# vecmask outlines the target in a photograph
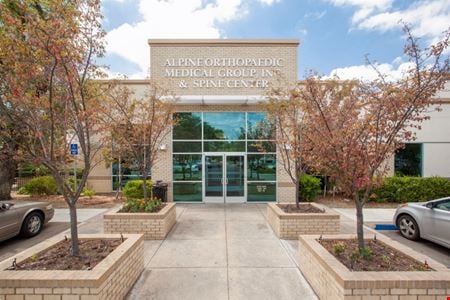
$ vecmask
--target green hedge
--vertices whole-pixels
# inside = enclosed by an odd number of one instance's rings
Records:
[[[444,178],[438,177],[429,177],[425,178],[419,177],[389,177],[384,179],[382,186],[374,190],[371,199],[377,202],[392,202],[396,203],[411,202],[420,202],[450,196],[450,181]]]
[[[128,181],[123,189],[123,193],[126,198],[129,199],[140,199],[144,198],[143,191],[143,180],[132,180]],[[152,184],[151,180],[147,180],[147,193],[149,198],[150,198],[151,188],[152,188]]]
[[[40,176],[42,177],[37,177],[32,179],[28,182],[19,190],[19,194],[40,195],[56,195],[57,193],[57,186],[55,181],[53,177],[51,176]]]
[[[321,191],[321,181],[320,179],[313,176],[304,174],[300,177],[299,186],[300,201],[308,201],[308,202],[312,201],[318,196]]]

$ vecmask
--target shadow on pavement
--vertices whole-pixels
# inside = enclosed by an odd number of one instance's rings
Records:
[[[68,229],[70,224],[66,222],[48,222],[42,230],[39,235],[29,239],[27,239],[17,236],[11,239],[1,242],[0,243],[0,261],[2,261],[37,244],[62,232]]]

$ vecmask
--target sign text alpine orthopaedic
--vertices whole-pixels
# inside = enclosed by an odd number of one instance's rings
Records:
[[[179,88],[231,88],[236,89],[255,88],[259,88],[263,89],[267,87],[271,78],[284,66],[284,59],[275,57],[245,57],[241,58],[233,57],[225,57],[221,58],[216,57],[212,58],[169,58],[164,60],[164,76],[169,79],[176,80]]]

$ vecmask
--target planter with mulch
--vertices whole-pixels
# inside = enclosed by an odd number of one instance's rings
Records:
[[[144,269],[143,244],[143,236],[136,234],[113,235],[107,234],[91,234],[87,235],[79,235],[80,241],[80,257],[73,257],[69,255],[70,241],[63,236],[59,235],[36,245],[0,263],[0,299],[108,299],[123,299]]]
[[[387,238],[379,236],[374,239],[366,239],[366,246],[371,250],[362,255],[357,251],[357,243],[355,235],[332,235],[322,236],[302,235],[299,239],[299,268],[320,299],[407,299],[444,299],[450,290],[450,270],[426,256],[418,253],[411,249]]]
[[[143,234],[145,239],[150,240],[157,240],[164,239],[176,222],[176,203],[164,203],[162,209],[157,212],[152,213],[144,212],[120,212],[122,208],[120,208],[112,212],[104,214],[104,229],[105,233],[138,233]]]
[[[340,227],[340,215],[332,211],[326,207],[315,203],[300,203],[300,208],[298,211],[295,204],[283,204],[269,203],[267,206],[267,218],[269,223],[276,234],[281,239],[298,239],[299,234],[332,234],[339,233]]]

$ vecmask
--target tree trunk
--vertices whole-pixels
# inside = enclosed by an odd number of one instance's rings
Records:
[[[300,197],[299,188],[299,180],[297,179],[295,183],[295,193],[296,207],[299,208],[299,195]]]
[[[359,198],[358,192],[355,192],[354,198],[356,209],[357,227],[357,231],[358,247],[360,250],[364,248],[365,245],[364,240],[364,234],[363,227],[364,223],[363,214],[363,202],[362,204]]]
[[[69,204],[70,218],[71,241],[71,245],[72,247],[71,252],[72,256],[79,256],[78,232],[77,223],[77,216],[76,205],[74,204]]]
[[[6,200],[11,199],[11,189],[14,182],[14,179],[16,171],[16,164],[12,157],[6,157],[6,155],[1,157],[0,162],[0,200]]]
[[[147,203],[148,201],[147,183],[147,177],[146,172],[144,172],[143,179],[143,190],[144,202]]]

